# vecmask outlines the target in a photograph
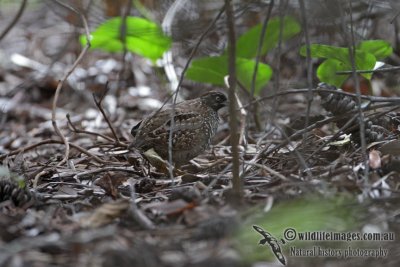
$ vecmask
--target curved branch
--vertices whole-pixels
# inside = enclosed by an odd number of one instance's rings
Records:
[[[71,68],[67,71],[62,79],[58,83],[54,97],[52,108],[52,125],[56,133],[64,143],[66,148],[64,158],[58,163],[58,167],[68,161],[69,153],[69,143],[68,141],[58,127],[56,120],[56,112],[58,99],[62,88],[64,83],[82,59],[85,54],[90,47],[90,35],[87,21],[83,14],[71,6],[70,6],[57,0],[56,1],[58,4],[74,12],[79,15],[83,23],[85,29],[86,39],[86,45],[83,49],[74,63]]]
[[[21,5],[16,15],[9,25],[7,26],[0,36],[0,41],[4,38],[15,25],[22,15],[24,11],[26,6],[27,0],[23,0],[21,3]]]

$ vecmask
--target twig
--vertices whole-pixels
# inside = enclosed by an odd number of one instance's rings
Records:
[[[364,175],[366,179],[368,179],[369,171],[368,157],[367,150],[365,132],[365,128],[364,113],[362,112],[361,101],[362,101],[361,96],[361,92],[359,78],[356,72],[356,59],[355,55],[356,51],[356,47],[354,37],[354,27],[353,20],[352,5],[351,0],[348,0],[349,7],[350,29],[350,37],[347,32],[345,22],[343,17],[344,13],[340,5],[339,6],[339,10],[342,16],[342,27],[346,37],[349,51],[349,56],[351,64],[352,76],[355,83],[357,105],[359,118],[359,124],[360,132],[359,130],[361,147],[365,168],[364,171]]]
[[[4,38],[15,25],[17,23],[24,11],[26,6],[27,0],[22,0],[20,7],[17,13],[13,19],[10,23],[4,30],[1,34],[0,37],[0,41]]]
[[[261,33],[258,42],[257,52],[256,53],[255,64],[252,77],[251,84],[251,96],[254,96],[255,88],[255,86],[257,75],[259,63],[261,57],[262,49],[268,24],[274,4],[274,0],[271,0],[269,6],[266,17],[265,18],[261,29]]]
[[[65,143],[61,140],[47,139],[34,144],[15,150],[3,155],[0,155],[0,160],[2,160],[10,156],[16,155],[22,152],[28,151],[33,149],[39,146],[47,144],[63,144]],[[78,145],[71,143],[70,146],[85,154],[91,157],[98,162],[101,163],[105,164],[110,162],[106,161],[105,161],[98,157],[94,155],[85,149],[81,147]]]
[[[237,80],[236,73],[236,39],[235,34],[234,13],[232,5],[230,0],[225,0],[225,4],[226,14],[227,20],[226,20],[228,31],[228,63],[229,77],[228,81],[229,85],[229,126],[231,134],[230,135],[230,140],[232,152],[232,185],[233,193],[236,199],[234,201],[240,203],[243,198],[243,182],[239,174],[240,161],[239,160],[239,151],[238,146],[239,138],[237,116],[237,104],[235,95],[236,81]]]
[[[108,91],[108,83],[105,85],[106,89],[99,100],[97,100],[95,94],[93,94],[93,98],[96,105],[103,116],[115,139],[115,141],[117,144],[121,144],[121,143],[110,121],[105,113],[104,109],[102,107],[102,102],[104,98]]]
[[[127,19],[129,15],[130,11],[132,7],[132,2],[134,1],[127,1],[124,12],[123,13],[121,21],[120,32],[120,39],[122,43],[123,47],[122,58],[122,67],[118,74],[118,88],[116,92],[116,96],[118,97],[120,96],[121,88],[123,88],[121,81],[121,77],[122,79],[126,78],[124,76],[127,68],[126,59],[127,51],[128,53],[126,42],[127,30]]]
[[[359,74],[372,73],[390,72],[396,71],[400,70],[400,66],[391,66],[393,67],[377,68],[379,69],[369,70],[355,70],[355,73]],[[353,74],[353,71],[349,70],[351,71],[337,71],[336,74],[339,75]]]
[[[74,179],[78,179],[84,176],[86,176],[98,173],[112,171],[118,171],[136,174],[141,175],[141,173],[136,170],[132,167],[123,167],[109,166],[107,167],[99,168],[92,170],[82,172],[75,175],[74,174]]]
[[[173,96],[179,83],[177,73],[173,63],[173,58],[172,51],[166,51],[163,55],[162,61],[164,70],[166,77],[169,82],[169,88],[171,92],[171,97]],[[161,25],[164,32],[167,36],[172,36],[172,26],[173,22],[176,17],[177,13],[188,1],[186,0],[175,0],[170,4],[168,9],[163,18]]]
[[[400,14],[400,11],[398,11],[394,17],[390,20],[390,24],[394,24],[393,23]]]
[[[33,189],[36,189],[39,182],[40,177],[41,177],[49,172],[46,171],[44,170],[35,175],[33,182],[33,186],[32,184]]]
[[[180,79],[176,89],[174,93],[169,96],[164,102],[162,106],[158,109],[154,116],[159,112],[160,112],[162,108],[166,105],[177,92],[182,84],[184,79],[184,77],[189,67],[191,62],[195,55],[203,40],[214,26],[223,13],[224,11],[224,7],[226,6],[223,6],[220,10],[216,17],[214,19],[208,26],[206,30],[202,33],[197,41],[195,46],[191,52],[187,61],[182,71]]]
[[[287,4],[288,1],[281,1],[279,3],[279,36],[277,48],[276,53],[276,73],[274,73],[274,88],[273,93],[275,94],[280,91],[280,82],[281,74],[280,72],[281,66],[282,42],[283,31],[284,27],[284,16],[283,7],[285,4],[284,2]],[[271,116],[269,116],[269,121],[274,121],[275,119],[276,111],[278,107],[278,99],[274,97],[272,104],[271,112]]]
[[[51,119],[53,127],[57,135],[58,135],[65,145],[65,154],[63,159],[58,163],[58,167],[68,161],[69,153],[69,147],[70,145],[68,141],[60,130],[57,125],[56,118],[56,112],[58,99],[63,85],[69,76],[71,74],[82,59],[90,47],[90,35],[88,25],[86,19],[83,14],[71,6],[57,0],[55,0],[58,4],[74,12],[79,15],[83,23],[85,29],[86,39],[86,45],[81,52],[70,69],[66,72],[64,76],[58,83],[54,97],[52,108],[52,119]]]
[[[265,170],[271,174],[271,175],[276,177],[282,180],[283,181],[291,181],[287,177],[274,170],[266,165],[257,163],[255,162],[248,162],[249,165],[252,165]]]
[[[272,99],[278,96],[284,96],[290,94],[308,93],[309,89],[292,89],[288,90],[282,91],[276,94],[260,98],[253,101],[243,106],[243,108],[247,108],[248,107],[256,102],[262,101],[265,100]],[[371,102],[382,102],[399,103],[400,105],[400,97],[380,97],[372,96],[360,95],[361,99],[365,100],[369,100]],[[339,90],[321,89],[313,89],[312,92],[317,93],[324,92],[336,94],[343,95],[351,97],[355,99],[358,98],[356,94],[343,91]]]
[[[312,174],[309,170],[309,168],[304,158],[296,148],[293,151],[297,158],[301,166],[303,171],[305,171],[310,179],[312,179]],[[275,127],[281,134],[285,139],[287,143],[288,144],[289,144],[291,140],[281,128],[277,125],[275,125]],[[309,132],[307,131],[303,133],[305,134],[304,135]]]
[[[84,130],[77,129],[70,119],[70,115],[68,114],[67,113],[66,117],[68,121],[68,125],[71,127],[71,131],[76,133],[80,133],[84,134],[93,135],[97,137],[100,137],[106,139],[107,141],[114,142],[115,140],[107,136],[100,133],[92,132]]]
[[[152,230],[156,228],[156,227],[152,221],[148,218],[145,215],[137,206],[136,202],[135,201],[136,197],[135,188],[135,184],[133,180],[134,179],[130,179],[128,180],[131,193],[130,206],[130,211],[132,216],[135,220],[137,222],[145,229],[148,230]]]
[[[87,156],[91,157],[96,161],[103,164],[108,164],[111,162],[103,160],[97,156],[95,155],[94,155],[84,148],[80,146],[73,143],[70,143],[70,146],[76,149],[82,153],[86,154]]]
[[[238,110],[240,111],[240,132],[238,144],[242,144],[247,145],[246,134],[245,136],[246,122],[247,112],[242,108],[243,106],[237,94],[235,92],[235,98],[237,102],[238,106]]]
[[[255,86],[256,81],[258,72],[259,62],[261,58],[262,49],[269,20],[270,20],[271,14],[274,4],[274,0],[272,0],[269,5],[269,7],[261,29],[261,33],[258,41],[259,41],[257,48],[257,51],[255,60],[255,64],[252,77],[250,90],[251,94],[251,97],[254,98]],[[261,125],[259,113],[259,107],[258,102],[254,105],[252,109],[253,116],[255,124],[257,130],[260,131],[262,127]],[[278,53],[278,57],[280,57],[280,50]],[[279,46],[278,49],[280,48]]]
[[[312,73],[313,69],[312,68],[310,43],[310,39],[308,30],[308,26],[306,12],[304,2],[303,0],[299,0],[301,15],[302,16],[304,33],[306,45],[306,56],[307,72],[307,76],[308,92],[306,96],[307,102],[307,106],[305,122],[305,127],[309,126],[309,121],[311,106],[313,100],[312,89]],[[307,139],[307,133],[309,132],[306,132],[304,137],[302,138]]]

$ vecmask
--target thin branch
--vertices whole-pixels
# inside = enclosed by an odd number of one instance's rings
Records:
[[[263,23],[260,36],[258,41],[257,54],[256,52],[255,64],[253,72],[253,74],[251,82],[251,94],[252,98],[254,96],[256,79],[259,65],[259,62],[261,58],[262,49],[268,24],[269,20],[270,20],[272,9],[274,5],[274,0],[271,0],[267,13],[267,14],[263,22]]]
[[[355,60],[356,60],[355,56],[356,48],[354,37],[354,27],[353,20],[352,5],[351,0],[348,1],[349,7],[350,29],[350,39],[348,36],[345,25],[343,16],[344,16],[343,10],[340,7],[339,10],[341,11],[342,19],[342,26],[347,40],[349,51],[349,55],[351,64],[352,76],[355,83],[356,94],[357,96],[356,100],[357,100],[358,113],[359,117],[360,137],[361,149],[363,157],[364,164],[365,166],[364,175],[367,180],[369,173],[369,169],[367,149],[365,133],[365,128],[364,113],[362,112],[361,101],[362,103],[359,78],[356,72],[356,64]]]
[[[278,96],[280,97],[283,96],[290,94],[297,94],[308,93],[309,89],[305,89],[303,88],[301,89],[291,89],[279,92],[279,93],[257,99],[243,106],[243,108],[246,108],[252,105],[256,102],[262,101],[265,100],[272,99]],[[395,103],[399,103],[400,105],[400,97],[381,97],[371,96],[361,95],[362,100],[367,100],[371,102],[380,102]],[[343,95],[351,97],[355,99],[358,98],[356,94],[343,91],[339,90],[321,89],[313,89],[312,92],[317,93],[324,92],[336,94]]]
[[[131,215],[136,222],[146,230],[152,230],[156,229],[156,227],[154,223],[139,209],[135,201],[136,199],[135,186],[135,182],[132,178],[128,180],[129,186],[131,193],[130,204],[130,208],[129,210]]]
[[[10,156],[16,155],[22,152],[25,152],[33,149],[42,145],[49,144],[63,144],[65,143],[61,140],[47,139],[44,140],[39,142],[31,145],[14,150],[6,154],[2,155],[0,155],[0,160],[2,160]],[[106,161],[105,161],[98,157],[94,155],[85,149],[78,145],[71,143],[70,146],[85,154],[97,161],[97,162],[105,164],[110,162]]]
[[[115,140],[107,136],[100,133],[77,129],[70,119],[70,115],[68,113],[66,116],[68,121],[68,125],[71,127],[71,131],[79,134],[79,133],[91,135],[95,135],[94,136],[103,138],[108,141],[113,142],[115,142]]]
[[[0,41],[8,34],[18,21],[22,15],[24,11],[26,6],[27,0],[22,0],[20,7],[17,13],[13,19],[10,23],[4,30],[1,34],[0,37]]]
[[[271,176],[273,176],[277,178],[282,180],[283,181],[289,181],[292,179],[289,179],[285,176],[269,167],[267,165],[261,164],[254,162],[248,162],[248,164],[253,166],[258,167],[265,170],[271,174]]]
[[[400,66],[392,66],[394,67],[377,68],[379,69],[371,70],[355,70],[355,73],[359,74],[374,73],[391,72],[400,70]],[[339,75],[344,75],[353,74],[353,71],[349,70],[351,71],[337,71],[336,74]]]
[[[250,90],[251,94],[251,97],[254,98],[255,87],[258,71],[259,63],[261,58],[263,43],[264,45],[265,36],[269,20],[270,20],[271,15],[274,4],[274,0],[272,0],[269,5],[268,11],[263,23],[260,36],[255,60],[255,64],[253,72]],[[257,103],[253,108],[253,114],[255,123],[258,131],[262,130],[261,129],[261,124],[259,116],[259,107]],[[280,54],[280,51],[277,53]]]
[[[132,174],[142,175],[141,173],[136,170],[132,167],[124,167],[110,166],[106,166],[108,167],[99,168],[91,170],[85,171],[75,174],[73,178],[76,179],[82,179],[82,177],[100,173],[105,172],[115,171],[119,172],[134,173]]]
[[[195,46],[191,52],[187,61],[182,71],[180,79],[176,89],[174,93],[172,94],[165,100],[163,104],[155,114],[156,115],[171,99],[171,98],[175,96],[179,90],[181,85],[182,85],[185,75],[190,65],[190,64],[194,57],[203,40],[211,30],[214,26],[215,24],[224,12],[225,8],[225,6],[223,6],[220,10],[216,17],[214,19],[209,25],[205,31],[201,34]],[[176,101],[176,96],[175,98],[175,103]]]
[[[132,7],[132,2],[134,1],[127,1],[122,17],[120,29],[120,39],[122,43],[123,47],[122,60],[122,67],[118,74],[118,88],[116,92],[117,99],[119,99],[120,94],[121,92],[121,88],[123,88],[121,81],[121,79],[123,80],[126,72],[127,66],[126,58],[127,52],[128,52],[126,43],[127,27],[127,19],[130,13],[130,11]]]
[[[397,18],[400,14],[400,11],[398,11],[394,17],[390,20],[390,24],[394,24],[393,23]]]
[[[305,126],[306,128],[309,124],[309,119],[312,101],[313,101],[312,86],[313,88],[312,81],[312,70],[313,72],[311,57],[310,41],[308,27],[306,12],[304,2],[303,0],[299,0],[300,8],[302,19],[304,31],[305,40],[306,44],[306,56],[307,72],[307,76],[308,92],[306,97],[307,101],[307,106],[305,122]],[[307,137],[307,133],[306,131],[304,138],[305,140]]]
[[[71,68],[67,71],[62,79],[58,83],[54,97],[52,108],[52,125],[57,135],[58,135],[65,145],[65,153],[64,157],[62,161],[58,163],[58,167],[68,161],[69,153],[69,145],[70,145],[68,141],[58,127],[56,120],[56,112],[58,99],[62,88],[65,82],[70,75],[82,59],[90,47],[90,36],[88,24],[86,19],[84,15],[80,12],[71,6],[57,0],[55,2],[79,15],[83,23],[85,29],[86,39],[86,45],[83,49],[74,63]]]
[[[117,144],[121,144],[121,143],[112,124],[105,113],[105,112],[102,106],[102,102],[104,99],[104,98],[108,91],[108,83],[105,85],[106,89],[98,101],[96,98],[96,96],[97,95],[93,94],[93,98],[96,105],[99,110],[103,116],[115,139],[115,141]]]
[[[274,88],[273,93],[277,93],[280,91],[281,71],[280,73],[281,67],[282,43],[283,34],[284,26],[284,6],[288,4],[288,1],[280,1],[279,6],[279,36],[276,55],[276,72],[274,75]],[[271,111],[270,121],[273,122],[275,119],[276,112],[278,107],[278,99],[274,97],[273,101]]]
[[[300,153],[296,147],[293,151],[297,158],[300,165],[301,165],[302,169],[302,171],[305,171],[310,179],[312,179],[313,178],[305,159],[304,158]],[[284,130],[282,130],[279,126],[275,124],[274,127],[279,131],[286,141],[288,145],[291,141],[291,140],[287,135]],[[304,135],[305,135],[310,131],[306,131],[305,133],[304,131]]]

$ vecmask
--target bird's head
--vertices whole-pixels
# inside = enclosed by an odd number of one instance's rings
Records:
[[[218,92],[210,92],[201,96],[202,102],[206,105],[217,111],[221,108],[226,106],[228,102],[225,94]]]

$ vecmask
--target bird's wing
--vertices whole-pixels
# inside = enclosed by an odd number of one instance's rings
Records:
[[[172,126],[171,111],[169,110],[164,110],[144,120],[132,128],[131,134],[135,136],[135,140],[133,146],[137,148],[147,149],[147,145],[164,145],[169,137]],[[178,133],[182,130],[186,132],[186,140],[190,142],[195,139],[195,132],[199,131],[204,122],[204,116],[197,112],[183,112],[177,108],[173,117],[174,125],[174,135],[173,139],[175,139]],[[175,145],[174,144],[174,149],[181,149]]]
[[[150,134],[152,133],[158,135],[170,131],[173,125],[174,131],[184,130],[197,129],[201,127],[204,122],[204,117],[200,113],[196,112],[181,112],[177,110],[171,119],[171,112],[168,110],[161,112],[155,116],[150,118],[142,123],[144,125],[138,126],[142,129],[146,129],[146,134]]]
[[[204,116],[199,113],[195,112],[186,112],[184,113],[179,113],[174,115],[176,116],[173,116],[173,121],[171,117],[164,125],[164,128],[168,131],[169,131],[173,128],[171,128],[173,123],[174,131],[185,130],[189,130],[193,129],[194,130],[199,128],[203,125],[204,121]]]

